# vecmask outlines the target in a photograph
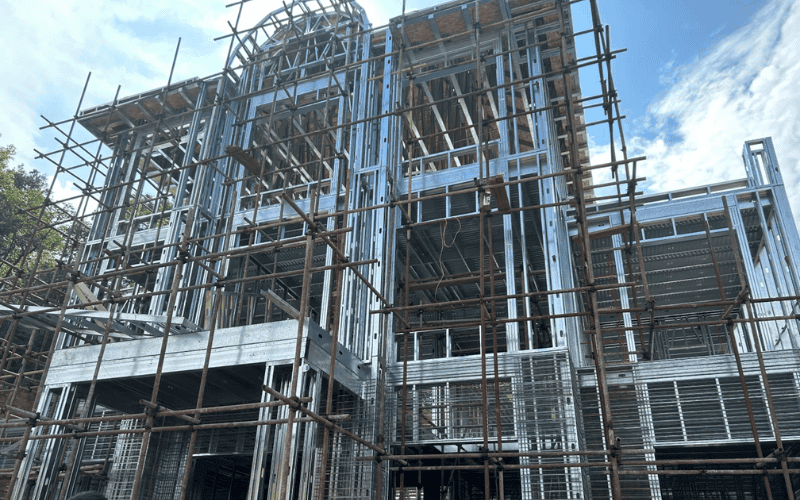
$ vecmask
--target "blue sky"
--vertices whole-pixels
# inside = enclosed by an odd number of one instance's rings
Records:
[[[740,156],[743,140],[773,136],[794,212],[800,213],[800,85],[800,11],[800,2],[781,0],[598,0],[602,21],[610,26],[612,47],[629,49],[613,62],[615,81],[621,97],[628,145],[635,154],[646,154],[649,160],[639,168],[648,179],[643,187],[655,192],[744,177]],[[17,160],[45,172],[53,171],[45,160],[34,160],[34,147],[44,152],[58,147],[52,129],[40,131],[42,114],[55,121],[72,115],[88,72],[93,72],[83,107],[110,102],[120,84],[122,97],[165,85],[178,37],[183,37],[174,80],[215,73],[221,69],[228,41],[213,42],[213,38],[229,32],[227,22],[235,22],[235,10],[225,8],[226,0],[49,0],[0,0],[5,27],[0,34],[0,56],[3,66],[0,94],[0,144],[16,144],[18,152]],[[360,1],[375,26],[401,13],[401,2]],[[281,4],[276,0],[255,0],[246,4],[241,25],[252,25]],[[593,162],[598,163],[608,156],[600,126],[591,131]],[[578,31],[588,26],[588,1],[573,7]],[[585,96],[598,87],[596,71],[582,74],[581,80]],[[408,0],[407,11],[426,7],[432,3]],[[71,186],[60,185],[56,197]],[[594,43],[586,36],[581,45]]]
[[[620,93],[622,113],[627,117],[625,124],[626,138],[632,154],[648,156],[640,171],[648,179],[642,186],[652,193],[744,177],[740,156],[744,140],[773,136],[794,212],[800,212],[800,164],[800,103],[796,98],[800,71],[800,3],[780,0],[614,1],[599,0],[602,21],[609,26],[613,48],[628,48],[614,63],[615,83]],[[594,142],[592,158],[596,164],[608,159],[602,126],[589,131]],[[598,75],[594,72],[583,72],[581,81],[584,95],[597,94]],[[578,4],[574,11],[577,30],[588,28],[588,4]],[[584,46],[592,41],[586,36],[582,41]],[[595,115],[586,121],[600,119]]]
[[[628,122],[628,128],[642,129],[647,125],[642,121],[650,104],[665,93],[670,83],[681,67],[696,61],[702,56],[707,54],[722,40],[753,20],[754,15],[769,2],[765,0],[735,0],[609,1],[600,0],[601,18],[604,24],[609,25],[612,46],[616,48],[627,48],[627,52],[621,55],[614,67],[615,80],[622,94],[624,113],[633,119]],[[588,27],[589,10],[587,2],[576,4],[574,13],[579,31]],[[590,51],[593,47],[589,37],[583,37],[582,49]]]

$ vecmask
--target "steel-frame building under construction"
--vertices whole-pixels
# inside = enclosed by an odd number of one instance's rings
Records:
[[[571,2],[559,0],[459,0],[394,18],[387,26],[373,28],[356,2],[292,0],[254,26],[239,18],[230,35],[230,54],[221,73],[168,85],[76,113],[73,119],[48,123],[65,147],[40,155],[55,165],[55,180],[74,182],[82,195],[27,211],[37,228],[18,261],[2,263],[2,479],[6,498],[60,500],[83,490],[101,490],[111,499],[408,499],[793,498],[800,485],[800,369],[798,316],[800,243],[770,139],[744,144],[744,179],[654,196],[637,192],[637,158],[627,154],[611,64],[616,55],[594,0],[583,0],[593,19],[590,30],[572,30]],[[594,125],[611,137],[611,162],[592,165],[587,153],[587,130]],[[581,95],[578,70],[602,82],[599,95]],[[56,232],[65,243],[60,255],[39,248],[36,241]],[[575,39],[592,40],[595,51],[577,55]],[[592,185],[593,170],[608,172],[612,182]],[[93,141],[76,139],[75,124],[91,132]],[[602,112],[602,120],[586,123],[589,109]],[[47,215],[63,209],[62,223]]]

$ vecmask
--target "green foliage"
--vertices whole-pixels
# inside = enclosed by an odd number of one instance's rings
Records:
[[[16,152],[14,145],[0,146],[0,277],[12,275],[14,267],[21,265],[25,271],[30,271],[35,263],[37,253],[41,250],[43,255],[38,269],[45,269],[53,266],[58,252],[62,247],[63,241],[58,232],[45,226],[65,220],[67,216],[54,205],[47,206],[42,214],[40,207],[45,204],[46,176],[37,171],[26,172],[20,164],[16,167],[10,166]],[[35,231],[40,212],[41,214],[40,231]]]
[[[169,212],[173,207],[171,200],[161,201],[146,194],[143,194],[137,206],[134,218],[138,219],[139,218],[155,214],[159,216],[163,209],[168,215],[164,218],[157,221],[156,226],[164,227],[169,224]],[[128,207],[122,218],[127,219],[130,215],[131,207]],[[140,221],[137,225],[137,230],[146,228],[144,223]],[[163,207],[165,203],[167,207]]]

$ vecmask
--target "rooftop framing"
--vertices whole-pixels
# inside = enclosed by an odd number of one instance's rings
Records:
[[[202,457],[224,459],[230,490],[247,476],[248,499],[388,498],[418,500],[437,492],[450,498],[661,498],[681,490],[675,476],[706,492],[697,476],[748,477],[766,498],[793,497],[798,481],[800,374],[798,315],[800,244],[770,139],[748,141],[743,150],[745,180],[647,197],[637,191],[637,166],[644,157],[628,157],[611,63],[618,54],[592,0],[592,29],[573,33],[570,1],[489,0],[455,1],[395,18],[385,27],[371,28],[362,9],[352,1],[293,0],[251,27],[232,26],[226,68],[219,74],[179,82],[84,110],[82,96],[72,119],[46,125],[63,136],[63,149],[40,154],[84,194],[29,210],[38,235],[58,230],[66,243],[52,269],[42,253],[25,253],[0,280],[0,319],[4,334],[1,374],[6,498],[62,500],[78,491],[104,486],[111,498],[202,498]],[[611,163],[590,164],[586,130],[601,126],[611,137]],[[55,227],[41,222],[50,204],[77,204],[72,220]],[[603,92],[582,97],[577,70],[597,71]],[[737,446],[750,456],[693,456],[694,446]],[[616,195],[596,197],[592,171],[611,171]],[[576,55],[574,38],[592,37],[596,52]],[[586,124],[584,109],[602,107],[605,119]],[[72,137],[77,124],[96,138],[80,144]]]

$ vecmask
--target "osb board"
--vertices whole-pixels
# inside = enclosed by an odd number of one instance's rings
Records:
[[[551,71],[557,71],[561,70],[563,66],[562,63],[562,59],[560,55],[555,55],[549,58],[551,67]],[[568,53],[566,55],[567,64],[571,64],[573,59],[572,54]]]
[[[144,114],[135,104],[131,104],[118,108],[119,112],[128,117],[131,121],[135,123],[139,120],[146,119]]]
[[[105,126],[106,121],[119,121],[117,120],[109,120],[106,114],[87,120],[80,120],[81,124],[88,128],[99,128]]]
[[[444,38],[455,34],[465,33],[467,29],[463,16],[460,10],[458,10],[435,18],[435,22],[440,33]]]
[[[198,96],[199,96],[200,90],[199,86],[194,86],[192,87],[184,90],[184,94],[186,94],[192,102],[192,104],[196,104]]]
[[[105,120],[102,123],[94,125],[97,131],[111,137],[121,132],[129,129],[128,123],[122,120],[114,114],[108,122],[107,127]]]
[[[379,45],[383,45],[386,41],[385,31],[381,31],[381,32],[377,34],[371,39],[370,43],[374,46]]]
[[[168,94],[166,101],[169,106],[170,107],[175,110],[179,110],[182,108],[188,107],[193,104],[188,102],[178,93],[174,93],[172,94]]]
[[[561,33],[558,31],[553,31],[546,33],[546,37],[548,44],[548,48],[556,48],[560,46],[561,42]]]
[[[162,107],[160,102],[154,100],[145,101],[142,105],[147,109],[147,111],[151,113],[151,115],[155,116],[162,113]]]
[[[554,6],[554,2],[533,2],[530,0],[511,0],[508,2],[510,9],[518,9],[526,6],[525,12],[541,12],[552,9]]]
[[[564,86],[562,78],[558,78],[553,80],[555,91],[556,96],[564,96]],[[559,114],[564,114],[561,112],[559,112]]]
[[[434,33],[429,24],[427,19],[424,21],[412,24],[406,24],[405,31],[410,44],[412,46],[431,41],[435,38]]]
[[[475,16],[475,8],[473,7],[468,8],[469,14],[473,22],[480,22],[480,24],[484,26],[495,23],[501,20],[501,14],[499,6],[494,3],[488,3],[486,4],[479,5],[479,18]]]
[[[557,78],[553,80],[556,93],[557,96],[564,96],[565,92],[564,91],[564,82],[562,78]],[[567,75],[567,80],[570,86],[573,90],[575,86],[574,77],[571,75]]]
[[[108,129],[103,132],[110,137],[114,137],[113,136],[128,129],[128,125],[122,122],[118,122],[118,123],[114,125],[109,127]]]
[[[553,72],[558,71],[562,68],[561,58],[560,55],[556,55],[549,58],[550,65]]]
[[[557,12],[547,14],[544,16],[544,20],[545,24],[556,22],[559,20],[559,16]]]
[[[13,406],[28,411],[35,411],[36,390],[31,391],[22,389],[18,391],[13,401]],[[10,395],[9,393],[0,394],[0,404],[4,405],[10,402],[8,400]]]

